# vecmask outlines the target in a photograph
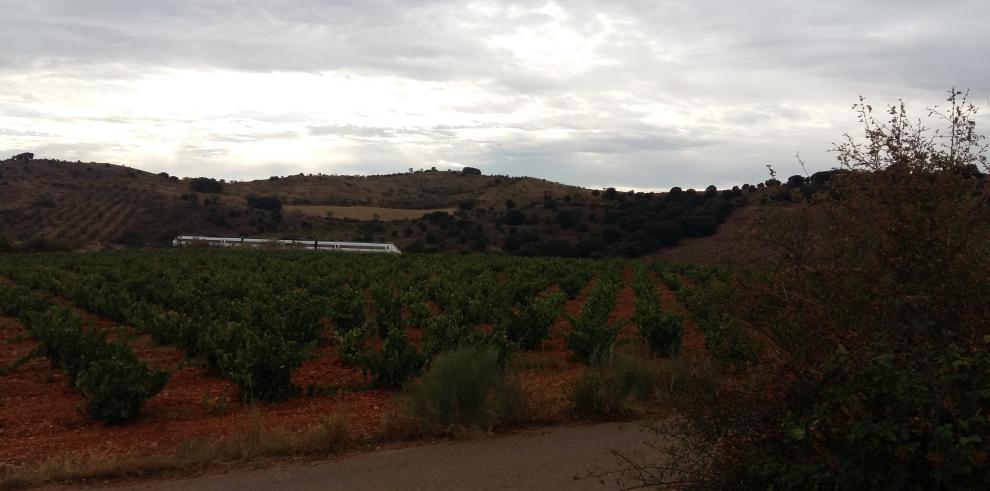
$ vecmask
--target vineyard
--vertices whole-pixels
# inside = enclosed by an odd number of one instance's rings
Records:
[[[402,411],[397,396],[445,353],[467,348],[484,350],[517,380],[527,401],[528,421],[560,421],[574,417],[574,390],[586,372],[618,353],[656,367],[679,353],[702,357],[705,342],[675,296],[691,301],[681,281],[702,275],[661,263],[491,256],[418,256],[340,255],[285,251],[191,250],[4,256],[0,268],[0,430],[4,434],[0,463],[14,465],[49,455],[53,451],[145,452],[144,439],[161,449],[173,448],[194,437],[219,438],[235,430],[247,413],[261,411],[266,423],[294,428],[315,424],[331,414],[345,418],[352,433],[381,435]]]

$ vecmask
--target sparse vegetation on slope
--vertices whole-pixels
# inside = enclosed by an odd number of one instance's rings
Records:
[[[711,187],[703,191],[674,189],[669,193],[622,193],[610,188],[601,192],[525,177],[490,176],[432,171],[376,176],[297,175],[252,182],[229,182],[203,177],[179,179],[166,173],[153,174],[121,166],[40,160],[0,162],[0,188],[7,199],[0,206],[0,229],[23,250],[79,249],[83,247],[165,245],[177,234],[394,242],[411,252],[471,252],[502,251],[525,256],[556,256],[571,257],[640,256],[678,243],[681,239],[710,235],[733,211],[749,202],[752,186],[719,191]],[[342,206],[371,211],[358,213],[342,212]],[[375,207],[399,210],[403,213],[374,212]]]

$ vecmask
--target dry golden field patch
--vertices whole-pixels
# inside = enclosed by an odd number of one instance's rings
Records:
[[[318,205],[290,205],[283,208],[287,212],[298,212],[308,216],[321,217],[330,217],[342,219],[370,220],[379,219],[384,221],[401,220],[415,220],[429,213],[436,212],[454,213],[454,208],[426,209],[402,209],[367,206],[340,206]]]

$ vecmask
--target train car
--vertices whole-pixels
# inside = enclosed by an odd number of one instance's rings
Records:
[[[195,236],[178,236],[172,242],[173,247],[190,246],[233,247],[262,248],[305,249],[342,252],[366,252],[396,254],[402,253],[394,243],[351,242],[333,241],[259,239],[239,237],[235,238]]]

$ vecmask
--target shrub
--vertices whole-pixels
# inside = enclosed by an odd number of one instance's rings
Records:
[[[569,396],[573,410],[578,416],[591,418],[627,415],[637,411],[635,403],[645,403],[654,399],[658,385],[659,371],[644,360],[625,356],[617,356],[606,362],[587,368],[577,380]]]
[[[567,229],[573,227],[579,220],[579,213],[575,210],[563,210],[556,213],[554,220],[561,228]]]
[[[137,359],[132,350],[124,344],[107,342],[102,332],[83,329],[81,319],[68,309],[52,306],[43,311],[21,312],[21,319],[32,334],[40,342],[39,352],[49,358],[53,365],[64,370],[71,385],[78,389],[83,399],[80,408],[87,416],[109,424],[123,422],[134,418],[145,401],[156,394],[163,388],[169,377],[167,372],[149,370],[146,364]],[[22,306],[32,305],[33,301],[25,300],[20,302]]]
[[[723,314],[699,325],[705,335],[705,346],[711,354],[713,359],[721,363],[737,367],[750,365],[756,362],[758,358],[758,346],[753,338],[745,329],[738,318]]]
[[[430,427],[448,433],[455,428],[473,428],[488,430],[495,424],[497,417],[494,406],[493,393],[500,379],[499,353],[491,347],[470,347],[442,354],[436,358],[430,368],[419,381],[409,386],[406,391],[409,412]]]
[[[719,303],[728,316],[705,312],[703,327],[713,346],[729,345],[732,358],[738,353],[735,334],[756,331],[767,348],[759,351],[751,368],[732,367],[706,403],[693,405],[683,423],[694,443],[685,453],[716,451],[687,477],[712,488],[781,489],[984,489],[990,484],[987,444],[990,433],[990,303],[986,300],[990,267],[990,188],[982,178],[963,171],[973,164],[989,169],[982,137],[975,130],[975,107],[954,89],[948,96],[949,108],[930,112],[943,127],[937,134],[909,118],[903,104],[889,107],[878,120],[865,100],[854,106],[866,136],[862,142],[851,137],[835,147],[839,162],[847,172],[831,176],[826,189],[788,214],[770,212],[758,222],[763,244],[774,263],[765,271],[739,270]],[[684,475],[655,473],[640,486],[662,487],[668,479],[684,482]]]
[[[528,350],[536,349],[548,335],[551,326],[566,301],[565,295],[559,292],[545,295],[541,297],[534,297],[526,304],[518,308],[518,312],[510,312],[507,316],[505,323],[506,334],[509,341],[517,344],[521,349]]]
[[[525,214],[518,210],[513,208],[508,210],[502,217],[502,223],[506,225],[515,226],[521,225],[525,223],[526,219]]]
[[[645,340],[651,351],[661,356],[671,357],[679,352],[681,343],[683,318],[676,314],[662,311],[657,300],[647,300],[642,303],[638,297],[636,303],[636,310],[634,321],[638,326],[640,334]],[[649,305],[640,305],[648,301]]]
[[[267,319],[276,319],[277,325],[271,326],[282,339],[293,341],[303,344],[318,340],[322,334],[323,328],[321,321],[326,313],[325,304],[322,300],[299,289],[294,289],[275,296],[272,306],[275,311],[267,316]],[[264,321],[264,317],[255,320],[256,326]]]
[[[700,214],[692,214],[678,219],[678,223],[685,237],[702,237],[714,234],[719,224],[718,220],[710,215]]]
[[[350,331],[359,327],[364,323],[364,300],[362,291],[349,285],[344,285],[334,290],[330,298],[329,315],[334,328],[340,331]]]
[[[609,324],[606,319],[599,317],[582,315],[572,320],[573,330],[566,338],[567,345],[575,357],[587,363],[591,363],[610,356],[621,326]]]
[[[189,185],[192,192],[214,193],[218,193],[222,192],[223,186],[221,182],[211,178],[201,177],[190,179]]]
[[[55,307],[42,311],[28,312],[21,317],[31,334],[40,342],[40,352],[50,360],[53,365],[65,371],[69,384],[75,386],[79,374],[93,362],[104,357],[108,349],[108,343],[101,331],[84,331],[79,317],[67,309]]]
[[[982,351],[968,352],[955,346],[934,355],[936,359],[923,361],[880,342],[858,352],[838,351],[826,359],[820,368],[821,373],[798,381],[794,392],[801,404],[799,412],[781,416],[779,422],[781,439],[768,441],[758,453],[749,457],[743,476],[750,484],[779,483],[782,487],[812,489],[834,488],[843,489],[908,489],[925,482],[927,489],[979,489],[990,484],[985,457],[990,425],[982,409],[987,407],[990,390],[990,356],[986,346]],[[842,465],[841,471],[832,470],[821,460],[812,457],[823,452]],[[826,446],[820,449],[812,448],[816,443]]]
[[[558,281],[558,285],[561,291],[571,300],[575,299],[586,284],[588,279],[583,274],[572,274],[563,277]]]
[[[618,284],[613,274],[601,278],[590,294],[587,301],[579,313],[578,317],[570,319],[573,325],[571,333],[567,335],[566,340],[568,347],[577,358],[587,363],[591,363],[604,358],[610,357],[612,349],[621,328],[621,321],[616,323],[609,323],[608,318],[613,305]]]
[[[243,400],[255,400],[270,401],[282,399],[298,393],[298,388],[294,386],[291,380],[292,371],[300,366],[309,355],[311,347],[294,341],[288,341],[274,333],[233,322],[210,326],[207,350],[214,359],[213,363],[220,373],[238,386]]]
[[[282,204],[278,198],[274,197],[267,197],[251,195],[246,198],[247,205],[253,209],[259,209],[274,212],[281,210]]]
[[[583,257],[599,258],[604,257],[608,254],[608,244],[604,239],[593,236],[587,236],[576,242],[576,247],[578,256]]]
[[[362,363],[368,329],[362,326],[343,331],[339,330],[334,333],[333,339],[336,346],[338,355],[344,363],[351,365],[358,365]]]
[[[362,357],[362,362],[373,375],[376,386],[387,388],[398,388],[411,377],[419,373],[426,361],[426,357],[414,346],[409,343],[404,333],[397,328],[393,328],[383,342],[382,351],[366,351]]]
[[[169,378],[168,373],[163,371],[150,371],[144,363],[140,362],[129,348],[118,344],[112,344],[107,357],[95,361],[79,374],[76,386],[83,399],[81,406],[83,411],[87,416],[109,424],[118,423],[132,419],[146,400],[162,390]]]

